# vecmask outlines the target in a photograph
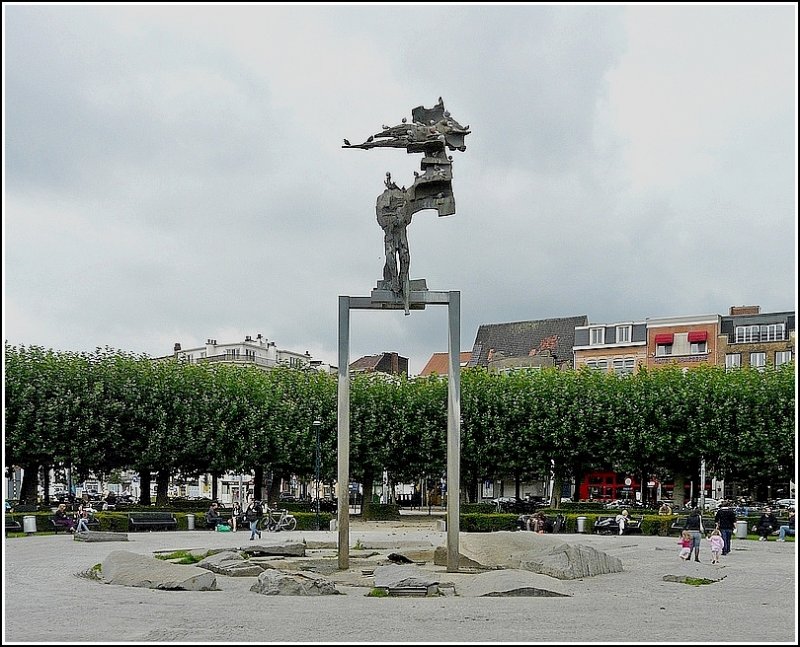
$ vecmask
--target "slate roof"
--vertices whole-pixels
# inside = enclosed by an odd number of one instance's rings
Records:
[[[492,324],[484,324],[479,327],[468,366],[488,366],[490,357],[501,356],[507,359],[511,357],[526,358],[545,350],[551,351],[555,357],[555,365],[572,364],[576,326],[588,326],[588,315],[570,317]]]
[[[390,352],[385,352],[377,355],[364,356],[356,360],[349,365],[350,371],[355,372],[377,372],[391,374],[399,374],[408,375],[408,359],[396,353]]]
[[[426,376],[434,374],[445,376],[448,374],[448,352],[442,352],[440,353],[434,353],[420,373],[420,376]],[[472,355],[471,351],[462,351],[460,354],[460,367],[462,368],[466,366]]]

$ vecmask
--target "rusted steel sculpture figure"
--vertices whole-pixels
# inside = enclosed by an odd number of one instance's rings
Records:
[[[452,188],[452,156],[447,156],[447,149],[465,151],[464,139],[469,132],[469,126],[463,127],[446,111],[441,96],[438,103],[431,109],[420,106],[413,109],[411,124],[404,117],[401,124],[393,127],[384,126],[382,131],[370,137],[362,144],[353,145],[345,138],[343,148],[368,149],[382,147],[405,148],[408,153],[422,153],[421,173],[414,172],[415,180],[409,188],[398,186],[387,171],[384,191],[377,199],[376,209],[377,221],[383,230],[386,260],[383,270],[383,281],[379,281],[377,289],[390,291],[405,302],[408,314],[410,256],[406,229],[414,214],[424,209],[435,209],[440,217],[455,214],[455,203]]]

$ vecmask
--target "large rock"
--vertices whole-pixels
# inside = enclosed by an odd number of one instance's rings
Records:
[[[212,572],[195,566],[174,564],[154,558],[126,551],[112,551],[101,564],[101,574],[104,581],[111,584],[158,589],[199,591],[216,590],[216,576]]]
[[[230,551],[223,551],[208,556],[196,564],[197,567],[207,569],[215,573],[227,576],[238,577],[249,576],[254,577],[260,575],[264,568],[258,564],[243,558],[238,552]]]
[[[564,592],[563,585],[558,579],[525,570],[511,569],[489,571],[478,574],[463,581],[456,586],[456,591],[459,596],[468,597],[567,597],[570,595]]]
[[[470,567],[486,569],[495,569],[499,568],[528,570],[560,579],[573,579],[623,571],[621,560],[589,546],[578,543],[570,543],[557,536],[522,532],[462,533],[459,538],[459,567]],[[447,545],[437,547],[434,557],[434,564],[447,565]]]
[[[266,595],[308,596],[329,595],[341,594],[336,588],[334,583],[323,577],[311,572],[290,572],[275,569],[264,571],[258,576],[258,581],[251,587],[250,591]]]

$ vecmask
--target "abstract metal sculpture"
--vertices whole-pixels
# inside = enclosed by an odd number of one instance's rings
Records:
[[[412,110],[412,123],[403,118],[401,124],[393,127],[383,126],[383,130],[370,137],[362,144],[352,145],[346,138],[343,148],[368,149],[382,147],[405,148],[408,153],[422,153],[421,173],[414,173],[415,179],[410,188],[398,187],[387,171],[384,192],[377,198],[376,211],[377,220],[384,232],[384,242],[386,259],[383,270],[383,281],[379,281],[377,289],[389,291],[404,301],[407,315],[410,286],[409,277],[410,256],[406,229],[414,214],[424,209],[435,209],[440,217],[455,214],[455,202],[452,189],[452,156],[447,156],[447,149],[465,151],[464,138],[470,133],[469,126],[463,127],[446,111],[441,96],[438,103],[430,109],[420,106]],[[419,286],[424,286],[424,280],[420,280]]]

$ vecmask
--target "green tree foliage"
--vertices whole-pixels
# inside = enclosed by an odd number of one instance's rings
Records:
[[[6,466],[19,465],[27,471],[22,495],[36,496],[35,475],[39,466],[70,466],[80,475],[126,469],[165,475],[268,469],[281,476],[314,476],[317,434],[312,421],[320,420],[321,477],[328,482],[336,479],[337,377],[322,373],[280,367],[266,373],[254,368],[152,359],[103,348],[91,353],[62,352],[5,344],[5,432]],[[475,491],[483,479],[548,477],[552,465],[557,481],[601,467],[645,475],[660,473],[681,477],[695,475],[702,458],[711,472],[752,484],[788,481],[795,470],[795,362],[774,371],[730,371],[705,365],[685,372],[667,367],[621,378],[591,371],[524,370],[503,374],[476,368],[461,372],[461,486]],[[412,379],[361,374],[352,377],[350,391],[351,473],[369,492],[372,479],[386,468],[396,482],[439,476],[445,472],[447,435],[447,379],[439,376]]]

